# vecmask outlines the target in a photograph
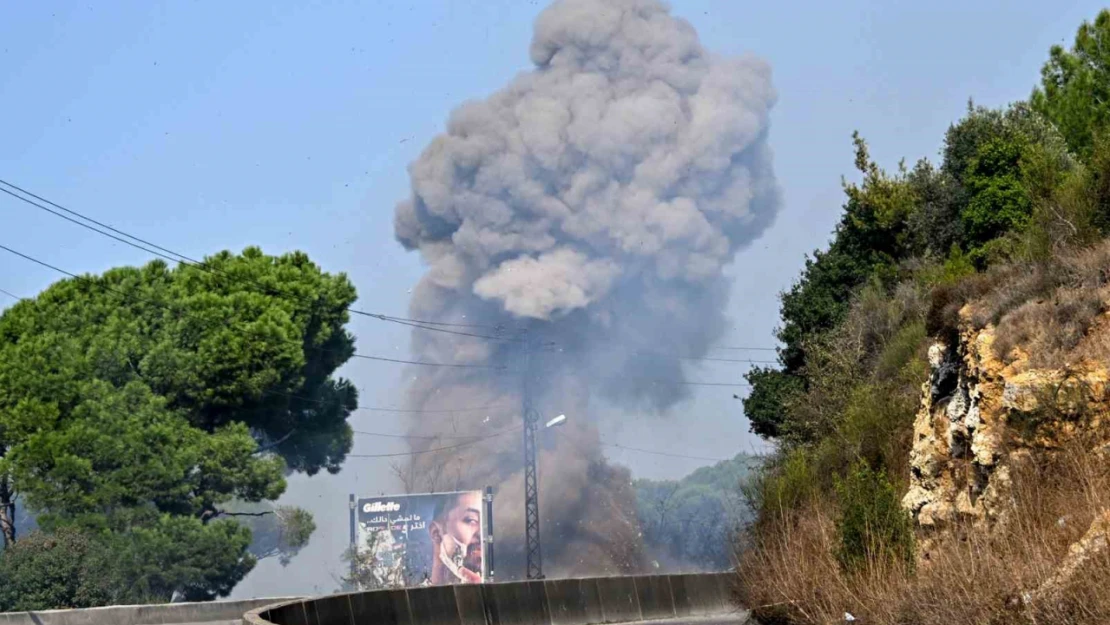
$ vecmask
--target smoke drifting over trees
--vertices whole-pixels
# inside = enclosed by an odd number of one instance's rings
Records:
[[[560,0],[538,17],[530,52],[535,67],[484,100],[465,103],[450,115],[445,133],[435,138],[410,168],[412,195],[396,207],[395,233],[406,249],[419,251],[429,268],[413,292],[409,313],[419,319],[484,327],[458,329],[464,335],[418,330],[413,333],[414,351],[423,359],[457,364],[504,365],[506,370],[457,369],[415,372],[408,399],[414,409],[438,410],[495,404],[489,411],[415,417],[411,429],[422,434],[487,436],[519,424],[525,340],[539,346],[527,369],[538,410],[569,415],[566,429],[541,433],[540,471],[545,555],[551,573],[626,571],[640,566],[635,500],[628,472],[604,462],[589,406],[591,395],[629,410],[663,411],[688,393],[679,356],[701,356],[723,331],[728,284],[721,272],[738,250],[762,234],[774,218],[780,201],[766,139],[774,96],[768,65],[753,57],[721,58],[704,51],[693,28],[656,0]],[[429,476],[413,489],[498,485],[499,572],[512,574],[523,546],[522,464],[518,433],[509,433],[469,447],[416,456],[406,473]],[[441,448],[443,442],[425,441],[417,449]]]

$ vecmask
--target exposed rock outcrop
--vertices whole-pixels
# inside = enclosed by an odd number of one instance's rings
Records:
[[[912,514],[922,533],[923,555],[927,555],[932,539],[958,520],[977,528],[988,528],[1005,517],[1010,501],[1011,472],[1017,462],[1038,453],[1051,453],[1077,434],[1103,431],[1100,426],[1110,413],[1107,363],[1084,361],[1071,368],[1047,370],[1029,368],[1027,357],[1016,347],[1006,363],[997,358],[992,347],[995,336],[993,326],[975,330],[969,321],[970,311],[960,311],[964,322],[955,342],[933,344],[928,353],[933,375],[922,388],[923,402],[915,420],[911,458],[911,486],[902,503]],[[1110,448],[1104,439],[1094,450]]]

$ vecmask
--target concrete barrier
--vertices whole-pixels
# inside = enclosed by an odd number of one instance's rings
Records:
[[[489,625],[551,625],[550,614],[544,584],[540,580],[523,582],[503,583],[489,585],[492,602]]]
[[[262,599],[128,606],[112,606],[99,608],[24,612],[0,613],[0,625],[162,625],[212,623],[238,623],[247,611],[281,602],[288,602],[292,598],[269,598]]]
[[[547,595],[549,611],[552,625],[580,625],[586,623],[604,623],[600,597],[595,579],[563,579],[544,582]]]
[[[324,623],[345,623],[349,625],[351,614],[350,593],[323,597],[309,601],[300,602],[303,606],[308,625],[318,625]]]
[[[731,598],[732,573],[680,575],[568,579],[373,591],[286,602],[257,608],[244,615],[244,622],[250,625],[588,625],[734,613]]]
[[[351,596],[353,622],[357,625],[412,625],[412,619],[407,590],[387,591],[357,593]],[[278,619],[272,623],[282,623]]]
[[[408,590],[408,598],[411,611],[411,625],[461,625],[457,600],[455,589],[451,586],[415,588]]]
[[[493,621],[490,611],[493,599],[486,599],[490,592],[489,587],[484,585],[472,585],[468,584],[454,586],[457,609],[459,615],[460,625],[487,625]]]
[[[668,576],[641,576],[634,578],[637,596],[641,614],[641,620],[655,620],[675,617],[676,613],[670,582]]]
[[[687,581],[690,576],[686,575],[670,575],[669,580],[672,592],[672,598],[676,617],[688,617],[695,614],[695,610],[690,598],[687,588]]]
[[[736,582],[736,576],[731,573],[719,573],[713,574],[718,580],[721,605],[723,610],[728,610],[733,608],[736,603],[734,599],[734,585]]]
[[[596,579],[603,612],[602,623],[630,622],[642,620],[640,607],[634,577],[609,577]]]
[[[288,625],[308,625],[308,620],[305,607],[304,602],[300,601],[295,601],[277,607],[272,611],[268,613],[267,618],[273,618],[275,623],[279,622]]]

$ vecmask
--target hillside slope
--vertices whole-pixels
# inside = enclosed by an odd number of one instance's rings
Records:
[[[754,369],[746,376],[753,389],[743,403],[754,432],[776,443],[776,452],[751,488],[756,519],[740,540],[739,595],[763,623],[828,623],[848,618],[889,625],[972,623],[1110,623],[1110,289],[1110,71],[1110,10],[1079,28],[1072,48],[1053,47],[1030,99],[995,109],[972,106],[944,135],[939,165],[926,160],[888,172],[873,161],[861,135],[853,136],[860,182],[845,182],[843,214],[827,249],[814,251],[797,282],[782,295],[779,366]]]

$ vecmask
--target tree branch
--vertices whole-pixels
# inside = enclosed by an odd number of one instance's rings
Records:
[[[280,445],[286,441],[297,432],[297,428],[294,428],[280,438],[263,446],[260,446],[254,453],[257,455],[263,453]]]
[[[220,510],[210,505],[206,505],[201,511],[199,515],[200,520],[206,525],[214,519],[221,517],[262,517],[267,515],[274,514],[274,511],[250,512],[235,512]]]
[[[235,517],[260,517],[272,514],[274,514],[274,511],[265,511],[252,513],[250,512],[234,512],[217,510],[214,517],[224,516]]]

